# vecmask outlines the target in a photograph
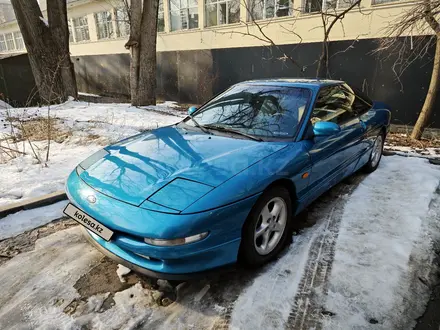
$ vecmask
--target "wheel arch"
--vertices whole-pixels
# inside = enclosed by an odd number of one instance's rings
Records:
[[[295,210],[297,205],[297,199],[298,201],[296,187],[292,180],[286,178],[282,178],[276,180],[267,186],[264,190],[265,191],[266,191],[276,186],[281,186],[287,189],[291,198],[292,206],[292,210]]]

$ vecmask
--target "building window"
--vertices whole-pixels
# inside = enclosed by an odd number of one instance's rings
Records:
[[[304,5],[304,9],[302,10],[306,13],[311,13],[325,11],[329,9],[333,9],[346,8],[353,4],[355,0],[305,0]],[[393,0],[372,0],[375,1],[395,1]]]
[[[7,48],[6,44],[5,37],[2,33],[0,36],[0,51],[2,52],[7,51]]]
[[[240,21],[240,0],[206,0],[205,10],[206,22],[206,26],[213,26],[226,24],[237,23]]]
[[[100,39],[107,39],[112,37],[113,35],[112,13],[108,11],[102,11],[104,12],[99,12],[94,14],[96,24],[97,32],[97,38]]]
[[[291,14],[291,0],[256,0],[249,2],[250,6],[248,16],[248,21],[270,18],[287,16]]]
[[[74,29],[75,41],[78,42],[90,40],[89,30],[87,17],[83,17],[75,18],[72,20]]]
[[[15,50],[15,46],[14,42],[13,35],[12,33],[6,33],[5,36],[7,48],[9,51],[14,50]]]
[[[373,0],[372,3],[373,5],[378,4],[387,3],[400,1],[398,0]]]
[[[164,32],[165,23],[164,18],[164,13],[163,0],[159,0],[158,13],[157,28],[157,32]]]
[[[198,28],[198,0],[169,0],[170,11],[170,15],[171,31],[175,31],[177,30]]]
[[[71,20],[69,18],[68,22],[68,26],[69,38],[69,42],[72,42],[70,43],[74,42],[74,40],[72,26]]]
[[[130,27],[129,16],[126,8],[117,8],[115,12],[116,16],[117,37],[124,37],[129,36],[130,32]]]
[[[18,32],[14,32],[14,36],[15,44],[17,50],[24,50],[25,48],[24,42],[23,39],[21,32],[17,31]]]

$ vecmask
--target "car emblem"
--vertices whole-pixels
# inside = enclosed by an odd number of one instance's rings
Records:
[[[94,195],[90,195],[87,197],[87,201],[91,203],[95,203],[96,201],[96,197]]]

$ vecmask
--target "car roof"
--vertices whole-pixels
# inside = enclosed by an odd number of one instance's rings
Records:
[[[343,81],[335,80],[322,79],[304,78],[274,78],[270,79],[260,79],[245,81],[238,84],[242,84],[261,85],[276,86],[297,87],[317,89],[324,86],[334,85],[344,83]]]

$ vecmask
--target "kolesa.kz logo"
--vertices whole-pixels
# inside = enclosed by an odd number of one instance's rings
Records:
[[[81,214],[77,211],[75,211],[74,217],[76,218],[91,228],[95,230],[99,233],[102,233],[103,229],[103,228],[99,226],[100,225],[96,223],[87,218],[86,216]]]

